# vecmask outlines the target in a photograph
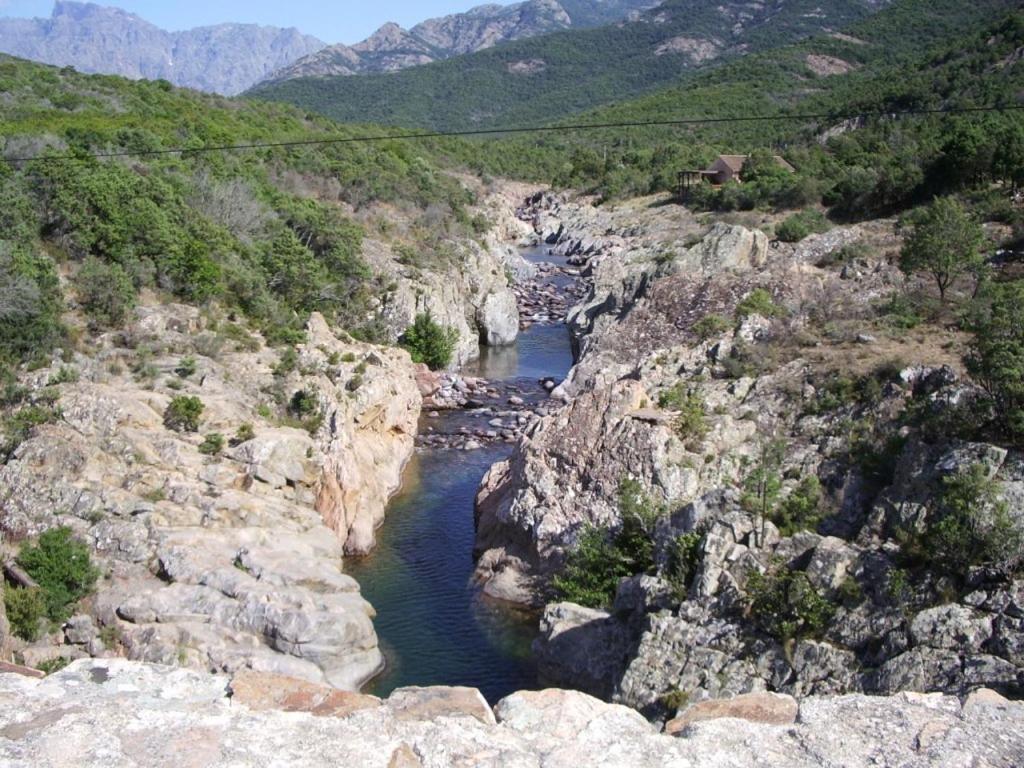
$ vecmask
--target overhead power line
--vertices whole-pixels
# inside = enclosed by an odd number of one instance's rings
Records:
[[[1016,105],[954,108],[919,109],[867,112],[852,114],[819,113],[714,117],[598,123],[585,123],[481,129],[323,138],[186,148],[182,147],[152,150],[53,155],[42,157],[6,158],[8,163],[72,161],[129,157],[146,157],[227,152],[326,145],[499,135],[659,127],[682,127],[686,126],[779,121],[808,121],[812,120],[838,122],[876,118],[895,118],[907,116],[951,115],[1019,111],[1024,110],[1024,104]]]

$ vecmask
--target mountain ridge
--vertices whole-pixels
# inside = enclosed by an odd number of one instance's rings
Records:
[[[165,79],[176,85],[227,95],[238,94],[259,81],[271,71],[323,47],[325,43],[294,28],[280,28],[246,24],[221,24],[174,32],[164,30],[136,15],[120,9],[95,4],[57,0],[50,18],[0,18],[0,52],[57,66],[72,66],[86,73],[116,74],[135,79]]]
[[[550,32],[570,29],[589,28],[623,20],[638,12],[657,7],[661,0],[600,0],[589,2],[578,0],[527,0],[508,6],[489,4],[477,6],[465,12],[428,19],[407,30],[392,22],[386,23],[365,40],[354,45],[334,44],[304,57],[269,75],[264,82],[278,82],[303,77],[345,76],[390,72],[440,61],[490,48],[501,43],[536,37]]]
[[[455,58],[390,74],[368,74],[362,77],[307,77],[260,84],[247,93],[256,97],[289,102],[342,121],[372,122],[442,130],[453,130],[548,122],[553,118],[631,97],[671,83],[686,73],[705,66],[841,28],[889,6],[889,0],[772,0],[768,3],[733,0],[712,6],[702,0],[668,0],[626,22],[581,30],[571,29],[511,42]]]

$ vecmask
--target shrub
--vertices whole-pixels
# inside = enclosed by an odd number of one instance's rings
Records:
[[[431,370],[440,370],[446,368],[450,363],[457,339],[457,332],[452,328],[444,327],[433,321],[430,312],[418,314],[413,325],[409,327],[400,339],[401,346],[409,351],[414,362],[426,364]]]
[[[135,304],[135,289],[131,279],[119,264],[107,264],[95,257],[89,257],[82,265],[75,278],[80,303],[94,325],[100,327],[115,327],[121,325]]]
[[[70,528],[61,527],[48,530],[41,535],[36,544],[25,547],[17,557],[18,564],[38,583],[41,590],[47,616],[56,624],[65,620],[70,616],[70,607],[88,594],[92,589],[99,575],[98,570],[92,565],[88,545],[73,538]]]
[[[758,315],[768,318],[779,316],[781,312],[780,306],[776,305],[770,292],[762,288],[757,288],[745,297],[736,308],[736,316],[738,320],[742,320],[752,315]]]
[[[821,212],[814,209],[810,209],[792,215],[777,226],[776,235],[779,240],[790,243],[799,242],[811,234],[828,231],[829,222]]]
[[[1024,322],[1024,281],[993,289],[988,306],[972,323],[973,338],[966,362],[969,372],[982,385],[995,407],[997,424],[1006,435],[1016,442],[1024,442]]]
[[[205,455],[215,456],[221,454],[225,446],[225,439],[223,435],[219,433],[209,433],[198,447],[199,452]]]
[[[59,656],[52,659],[38,663],[37,669],[48,676],[53,674],[67,667],[71,662],[69,657]]]
[[[1007,502],[1000,497],[998,484],[988,476],[987,468],[982,464],[975,464],[969,468],[942,480],[942,485],[930,510],[928,526],[916,543],[918,551],[930,565],[961,579],[972,566],[989,567],[1007,576],[1018,570],[1024,557],[1024,541],[1020,530],[1011,516]]]
[[[697,530],[676,536],[669,545],[666,572],[666,577],[680,597],[684,596],[693,582],[700,564],[704,537]]]
[[[764,631],[782,642],[807,637],[819,637],[824,631],[835,612],[835,607],[813,587],[805,573],[791,569],[781,562],[776,562],[765,573],[755,572],[750,575],[746,587],[750,615]]]
[[[241,424],[230,442],[232,446],[237,446],[255,439],[256,435],[252,424],[248,423]]]
[[[197,369],[197,363],[195,357],[189,356],[181,359],[175,369],[175,373],[183,379],[188,378],[195,374]]]
[[[57,373],[50,377],[48,382],[48,386],[56,386],[67,383],[75,383],[79,381],[79,373],[76,368],[69,366],[61,366]]]
[[[287,347],[282,353],[278,362],[273,369],[273,375],[276,377],[285,377],[296,369],[298,364],[298,355],[294,347]]]
[[[779,505],[771,518],[783,536],[790,536],[799,531],[816,529],[823,517],[822,510],[822,490],[818,478],[812,475],[802,479],[800,483]]]
[[[0,445],[0,462],[6,463],[22,443],[30,437],[34,429],[42,425],[58,421],[62,417],[59,409],[42,405],[33,405],[24,407],[15,412],[5,419],[3,423],[4,440]]]
[[[12,632],[18,637],[29,642],[33,642],[37,640],[40,634],[40,624],[46,613],[46,609],[41,590],[37,589],[18,589],[9,585],[4,587],[4,600],[6,613]]]
[[[204,409],[204,405],[198,397],[190,396],[175,396],[164,411],[164,425],[169,429],[180,432],[198,432],[200,419]]]
[[[692,330],[700,340],[705,341],[714,337],[719,336],[729,330],[732,325],[726,318],[720,315],[712,313],[704,316],[692,326]]]
[[[318,431],[323,422],[323,415],[316,393],[305,390],[299,390],[294,393],[289,403],[288,409],[290,414],[299,421],[302,428],[313,434]]]
[[[682,381],[659,395],[659,408],[680,412],[673,422],[674,431],[686,447],[690,447],[700,442],[706,436],[709,429],[705,401],[696,391],[687,389]]]
[[[558,598],[590,607],[606,607],[614,598],[620,579],[640,573],[651,572],[654,567],[654,546],[652,538],[655,521],[661,513],[636,481],[629,479],[622,482],[619,489],[619,504],[622,523],[616,533],[590,524],[582,528],[575,547],[569,554],[562,572],[553,579],[553,587]]]

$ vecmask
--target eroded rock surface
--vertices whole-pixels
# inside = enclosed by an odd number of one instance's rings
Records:
[[[368,550],[412,450],[421,400],[408,354],[336,337],[318,314],[309,321],[308,340],[289,361],[245,333],[219,331],[193,307],[143,306],[134,325],[122,334],[106,334],[92,355],[79,355],[69,364],[77,373],[53,389],[61,418],[36,430],[0,471],[0,505],[4,535],[19,539],[62,524],[92,546],[105,575],[81,619],[69,623],[60,648],[14,648],[31,664],[65,656],[124,654],[133,659],[229,672],[249,668],[354,690],[380,668],[382,660],[372,623],[373,609],[360,595],[358,583],[343,573],[343,554]],[[178,396],[198,397],[204,406],[196,432],[177,432],[164,425],[165,408]],[[223,448],[207,456],[198,449],[213,432],[223,436]],[[34,372],[31,385],[44,386],[64,365]]]
[[[432,700],[453,702],[453,706],[409,709],[408,697],[423,695],[408,689],[363,708],[328,713],[296,704],[287,711],[277,711],[238,693],[228,698],[228,678],[118,660],[86,660],[42,681],[0,673],[0,765],[154,768],[187,765],[202,768],[267,765],[346,766],[365,768],[479,766],[524,768],[629,767],[713,768],[770,765],[786,768],[816,768],[827,765],[861,768],[880,764],[922,768],[963,764],[1011,768],[1024,759],[1024,707],[988,692],[961,702],[952,696],[903,694],[888,699],[859,696],[811,698],[801,702],[795,724],[780,725],[728,717],[691,722],[675,737],[661,734],[634,711],[570,691],[519,692],[504,699],[483,716],[470,696],[458,706],[459,690],[430,689]]]

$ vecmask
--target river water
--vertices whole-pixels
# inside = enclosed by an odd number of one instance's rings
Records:
[[[512,446],[500,444],[473,451],[431,448],[418,450],[405,472],[402,489],[391,502],[374,551],[366,558],[346,560],[346,569],[361,585],[362,595],[378,610],[374,623],[387,663],[386,670],[366,687],[367,692],[382,696],[401,686],[462,685],[479,688],[491,703],[514,691],[536,687],[537,677],[529,649],[537,629],[537,617],[485,599],[473,585],[474,497],[484,475],[492,464],[509,456]],[[540,380],[549,377],[561,382],[572,364],[571,343],[566,326],[536,324],[521,333],[514,347],[496,349],[482,348],[481,357],[464,372],[493,381],[515,382],[523,392],[542,392]],[[465,418],[464,414],[456,413],[425,421],[420,428],[444,429],[444,420]],[[529,261],[561,262],[538,248],[522,253]],[[560,277],[555,281],[564,287],[566,278]]]

